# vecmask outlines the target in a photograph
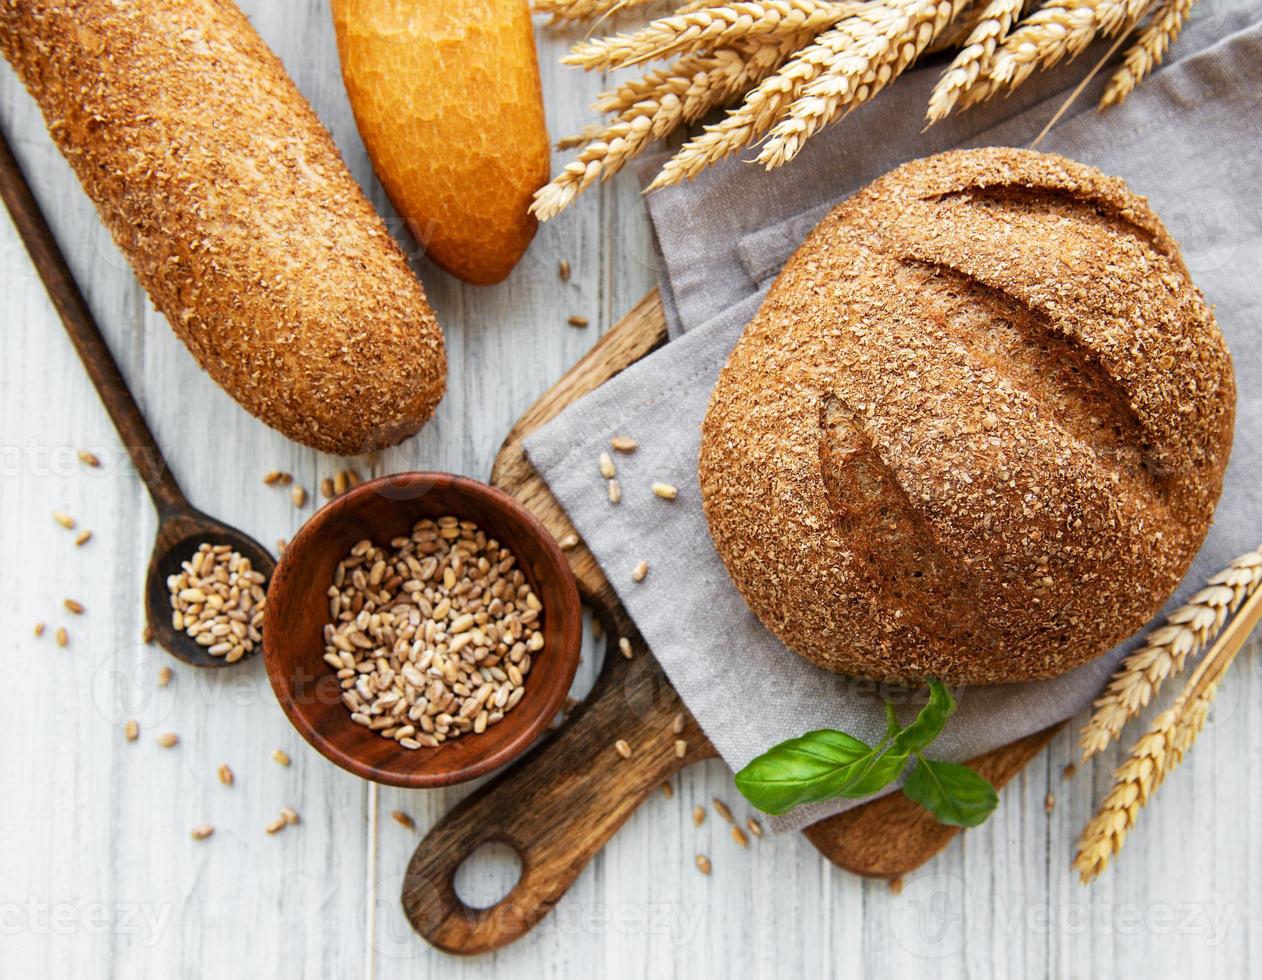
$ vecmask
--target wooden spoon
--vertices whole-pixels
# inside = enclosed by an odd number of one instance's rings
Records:
[[[253,568],[270,580],[276,563],[269,552],[251,537],[193,508],[174,479],[76,283],[3,132],[0,132],[0,194],[58,313],[102,401],[157,508],[159,525],[145,588],[146,616],[157,640],[165,650],[185,662],[198,667],[227,667],[224,658],[213,656],[183,632],[173,629],[166,577],[178,571],[182,562],[190,558],[201,542],[228,545],[252,562]]]

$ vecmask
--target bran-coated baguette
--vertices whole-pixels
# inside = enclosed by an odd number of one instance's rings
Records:
[[[0,0],[0,48],[39,105],[55,141],[68,159],[145,289],[205,370],[246,409],[295,440],[329,452],[352,454],[391,445],[415,432],[430,417],[445,388],[446,363],[442,335],[423,292],[400,250],[354,180],[322,123],[237,5],[227,0]]]

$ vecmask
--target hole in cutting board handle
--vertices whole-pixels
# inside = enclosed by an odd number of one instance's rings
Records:
[[[497,906],[508,895],[521,879],[524,865],[520,854],[510,845],[502,841],[490,841],[480,845],[467,856],[456,869],[453,879],[453,888],[460,901],[470,909],[481,911]]]

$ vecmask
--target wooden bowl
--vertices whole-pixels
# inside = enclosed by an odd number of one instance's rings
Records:
[[[449,474],[412,472],[377,479],[360,485],[322,507],[303,527],[284,550],[268,589],[264,628],[264,657],[270,681],[281,706],[297,730],[318,751],[340,767],[374,782],[412,788],[451,785],[483,775],[524,752],[554,719],[568,693],[578,663],[581,640],[581,608],[573,573],[553,537],[533,515],[504,493],[477,481]],[[327,593],[337,566],[357,541],[367,538],[385,547],[391,538],[408,535],[417,521],[450,515],[473,521],[511,551],[541,603],[545,646],[534,658],[521,701],[503,719],[480,734],[466,733],[435,748],[406,749],[353,722],[342,701],[340,684],[324,659],[323,627],[329,621]]]

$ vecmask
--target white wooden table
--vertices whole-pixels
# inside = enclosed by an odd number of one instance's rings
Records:
[[[141,645],[141,585],[154,527],[153,512],[7,218],[0,218],[0,281],[6,346],[0,362],[0,602],[9,692],[0,748],[0,977],[164,977],[751,976],[1211,976],[1261,970],[1262,841],[1251,806],[1262,794],[1262,668],[1247,654],[1232,672],[1199,745],[1144,815],[1116,868],[1087,890],[1068,871],[1072,845],[1119,757],[1112,754],[1067,782],[1060,773],[1074,752],[1067,733],[1004,792],[998,813],[905,883],[901,894],[834,869],[798,834],[738,848],[714,814],[696,830],[691,808],[718,795],[740,811],[727,769],[715,761],[684,772],[671,800],[657,795],[632,818],[541,926],[512,948],[466,961],[434,951],[410,931],[398,902],[403,869],[421,834],[468,790],[409,792],[370,785],[328,764],[299,738],[275,705],[260,660],[245,670],[199,673]],[[449,340],[450,389],[434,423],[400,448],[351,462],[367,475],[424,467],[484,477],[510,423],[655,283],[646,217],[632,179],[622,176],[543,229],[512,278],[493,289],[463,286],[422,261],[417,266]],[[345,462],[297,446],[251,418],[209,381],[148,303],[47,134],[34,107],[7,67],[0,69],[0,118],[174,471],[195,504],[269,543],[292,534],[306,516],[260,478],[271,468],[289,470],[310,490]],[[372,200],[393,217],[359,142],[341,82],[324,0],[254,0],[244,5],[323,117]],[[602,81],[555,64],[566,39],[539,28],[541,65],[553,137],[576,131]],[[507,861],[494,856],[465,865],[459,883],[467,899],[495,899],[512,879]],[[52,509],[70,512],[95,535],[83,549],[51,520]],[[284,804],[300,811],[301,824],[273,837],[262,830]],[[87,471],[74,458],[77,447],[97,451],[106,465]],[[143,725],[138,743],[125,742],[121,723],[134,715]],[[217,831],[209,841],[190,840],[189,828],[208,821]],[[589,686],[598,652],[587,651],[578,689]],[[225,789],[215,776],[221,762],[235,769],[237,785]],[[64,623],[72,633],[69,650],[56,647],[50,632]],[[174,682],[160,691],[153,679],[162,664],[174,666]],[[163,730],[180,734],[178,748],[162,750],[154,739]],[[695,852],[711,855],[712,877],[693,868]],[[66,595],[86,604],[82,618],[63,612]],[[390,819],[394,809],[414,817],[415,832]],[[591,318],[586,331],[565,325],[571,313]],[[294,759],[286,770],[270,758],[277,746]],[[568,284],[556,277],[562,257],[574,267]],[[50,624],[42,640],[31,636],[36,620]]]

